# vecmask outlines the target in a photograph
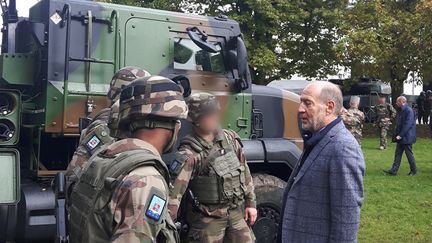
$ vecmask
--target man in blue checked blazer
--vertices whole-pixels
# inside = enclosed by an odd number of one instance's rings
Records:
[[[343,100],[341,91],[337,86],[329,82],[313,82],[304,89],[299,110],[303,129],[308,132],[305,135],[305,148],[302,156],[287,183],[283,207],[281,227],[281,243],[313,243],[336,242],[357,242],[357,234],[360,222],[360,209],[364,199],[363,182],[365,166],[364,158],[361,149],[353,136],[345,127],[339,117]]]

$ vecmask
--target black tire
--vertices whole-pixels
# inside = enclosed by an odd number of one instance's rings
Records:
[[[254,174],[253,179],[257,201],[258,218],[253,228],[257,243],[271,243],[277,241],[277,234],[279,230],[279,223],[281,215],[283,196],[286,183],[282,180],[274,176],[266,174]]]

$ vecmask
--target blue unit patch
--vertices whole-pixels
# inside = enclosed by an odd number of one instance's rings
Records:
[[[166,200],[156,195],[153,195],[146,211],[146,216],[156,221],[159,221],[161,217],[162,213],[165,207],[166,201]]]
[[[176,173],[178,169],[179,166],[181,166],[181,164],[178,160],[174,160],[169,166],[169,169],[171,173]]]
[[[93,135],[90,140],[86,143],[86,148],[90,151],[94,150],[101,142],[101,140],[95,135]]]

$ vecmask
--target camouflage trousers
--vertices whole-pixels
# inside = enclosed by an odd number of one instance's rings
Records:
[[[383,148],[387,148],[387,133],[389,129],[389,127],[387,126],[379,126],[380,134],[380,146],[385,147]]]
[[[217,218],[213,217],[201,216],[192,222],[190,226],[188,237],[188,242],[193,243],[251,243],[255,242],[255,238],[252,231],[246,222],[244,218],[243,212],[239,209],[235,209],[233,210],[229,210],[227,217]]]

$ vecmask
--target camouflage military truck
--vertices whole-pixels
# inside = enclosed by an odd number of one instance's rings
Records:
[[[365,113],[366,118],[366,122],[374,122],[376,119],[376,115],[373,108],[377,103],[380,96],[384,96],[387,98],[387,102],[391,102],[390,98],[391,96],[391,86],[388,84],[376,79],[370,78],[360,78],[355,82],[349,85],[349,89],[343,88],[346,86],[345,82],[352,82],[351,80],[331,79],[329,81],[340,86],[342,88],[344,101],[343,101],[344,107],[349,108],[349,102],[351,96],[359,96],[360,98],[359,110]]]
[[[62,229],[56,228],[55,213],[60,207],[59,199],[64,195],[60,189],[56,195],[51,187],[52,179],[56,173],[65,169],[77,145],[80,128],[84,126],[86,121],[108,105],[106,97],[110,79],[116,70],[125,66],[135,66],[143,68],[154,74],[170,76],[183,75],[187,78],[182,84],[190,87],[192,92],[204,91],[214,93],[222,104],[224,127],[234,130],[242,137],[246,155],[253,173],[258,203],[259,218],[254,228],[259,242],[272,242],[276,237],[284,185],[300,154],[302,142],[299,130],[297,109],[299,102],[299,96],[289,92],[270,87],[252,85],[247,62],[247,53],[238,23],[223,16],[209,17],[87,1],[41,0],[29,10],[29,18],[18,18],[14,0],[8,4],[3,0],[1,4],[4,18],[2,49],[0,60],[0,241],[33,242],[52,242]],[[185,123],[182,135],[191,127]]]

